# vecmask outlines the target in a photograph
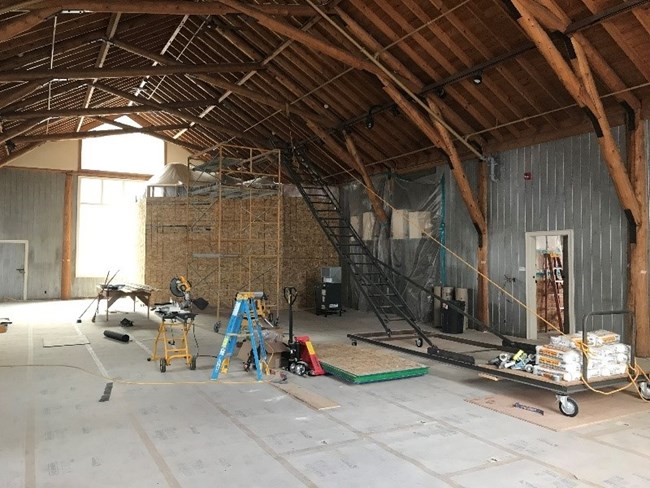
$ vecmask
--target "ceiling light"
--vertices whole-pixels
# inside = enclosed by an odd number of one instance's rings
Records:
[[[436,94],[439,98],[443,99],[446,95],[446,91],[444,87],[445,86],[442,86],[436,89]]]
[[[472,76],[472,82],[476,85],[478,85],[482,83],[482,73],[483,72],[479,71]]]
[[[372,129],[374,126],[374,118],[372,114],[372,112],[368,112],[368,113],[365,120],[365,124],[367,129]]]

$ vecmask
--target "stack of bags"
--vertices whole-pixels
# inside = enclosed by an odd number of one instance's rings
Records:
[[[550,344],[537,346],[536,364],[533,369],[534,373],[556,381],[573,381],[581,379],[583,355],[580,349],[582,342],[582,333],[552,337]],[[587,334],[587,352],[588,358],[587,379],[625,374],[631,358],[631,349],[629,345],[620,343],[620,335],[606,330],[598,330]]]

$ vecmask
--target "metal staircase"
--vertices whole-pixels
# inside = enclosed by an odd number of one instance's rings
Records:
[[[425,342],[432,346],[430,339],[417,324],[415,318],[390,277],[389,273],[400,274],[376,258],[365,244],[348,220],[343,217],[338,199],[331,189],[323,180],[321,176],[309,162],[307,155],[303,150],[295,148],[293,151],[284,151],[282,159],[283,165],[291,179],[303,197],[315,218],[342,259],[347,265],[362,294],[366,299],[379,320],[386,333],[390,336],[392,332],[392,326],[409,326]]]

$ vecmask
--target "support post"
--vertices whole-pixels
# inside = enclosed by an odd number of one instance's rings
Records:
[[[645,147],[645,129],[640,109],[634,111],[634,116],[628,128],[628,156],[629,168],[635,193],[638,201],[647,203],[641,205],[641,218],[639,223],[636,227],[636,242],[629,244],[628,291],[628,306],[633,310],[636,327],[635,343],[636,347],[636,355],[640,357],[650,357],[650,319],[648,271],[649,267],[648,231],[649,223],[648,199],[646,182],[647,174],[647,163],[644,151]]]
[[[477,293],[477,318],[485,324],[489,324],[489,293],[488,268],[488,234],[487,227],[482,236],[477,253],[478,282]],[[480,161],[478,171],[478,202],[479,208],[485,218],[487,224],[489,174],[488,169],[488,164],[484,161]]]
[[[61,288],[60,295],[61,299],[71,299],[71,249],[72,227],[72,205],[73,183],[73,175],[70,173],[66,173],[65,177],[63,211],[63,232],[62,251],[61,274]]]

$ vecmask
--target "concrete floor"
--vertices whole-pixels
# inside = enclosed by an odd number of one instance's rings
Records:
[[[464,399],[495,391],[493,383],[476,381],[476,373],[429,361],[430,374],[417,378],[355,386],[327,377],[300,378],[290,375],[288,380],[334,400],[342,407],[318,412],[267,383],[258,383],[235,362],[227,376],[228,384],[208,381],[214,359],[200,356],[197,371],[189,371],[181,361],[174,361],[163,376],[156,365],[146,361],[157,329],[157,321],[147,319],[143,307],[134,313],[128,300],[115,304],[108,323],[101,315],[91,324],[92,309],[82,324],[74,323],[89,301],[0,303],[0,316],[9,316],[15,322],[0,339],[0,487],[201,487],[205,486],[298,487],[426,487],[449,486],[478,487],[650,487],[650,411],[564,432],[556,432],[468,403]],[[346,332],[379,330],[374,317],[356,311],[326,318],[298,311],[295,322],[300,334],[309,334],[315,343],[346,342]],[[211,331],[215,318],[204,314],[197,318],[196,334],[202,354],[215,354],[223,337]],[[91,344],[44,348],[43,338],[74,336],[81,331]],[[103,337],[106,327],[132,335],[131,343],[121,343]],[[115,380],[109,401],[100,402],[108,381],[103,375]],[[136,325],[124,330],[118,324],[126,316]]]

